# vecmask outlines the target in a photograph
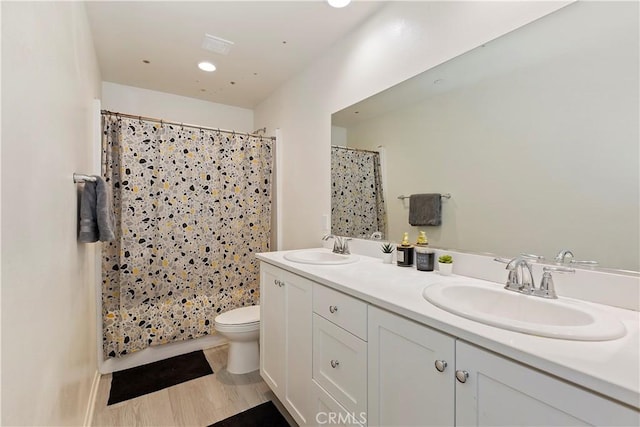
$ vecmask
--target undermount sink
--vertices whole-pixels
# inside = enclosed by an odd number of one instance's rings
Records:
[[[300,250],[291,252],[284,254],[284,259],[294,262],[307,264],[324,265],[331,265],[348,264],[356,262],[360,259],[358,256],[353,254],[345,255],[334,253],[327,249],[309,249],[307,250]]]
[[[479,282],[463,281],[440,282],[424,288],[423,297],[429,302],[442,309],[463,317],[479,322],[504,329],[545,337],[584,341],[603,341],[616,339],[625,335],[626,329],[618,319],[608,313],[579,302],[561,299],[549,299],[521,294],[503,289],[499,286]]]

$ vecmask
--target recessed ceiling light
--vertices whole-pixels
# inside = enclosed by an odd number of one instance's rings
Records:
[[[330,6],[334,7],[335,8],[341,8],[347,6],[350,2],[352,0],[327,0]]]
[[[198,67],[202,70],[208,72],[212,72],[216,70],[216,66],[213,64],[209,62],[205,61],[198,63]]]

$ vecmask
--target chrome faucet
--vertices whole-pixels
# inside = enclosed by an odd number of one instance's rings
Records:
[[[558,263],[564,265],[568,264],[573,265],[578,265],[595,266],[599,265],[597,261],[587,260],[575,260],[574,255],[570,250],[564,249],[558,253],[554,259]]]
[[[532,294],[535,287],[531,266],[525,257],[520,256],[510,260],[507,264],[506,269],[510,271],[508,281],[504,289],[513,290],[527,294]]]
[[[543,267],[543,275],[539,288],[535,287],[531,266],[526,258],[542,259],[539,257],[528,254],[521,254],[521,256],[508,260],[501,258],[494,258],[495,261],[507,264],[506,268],[509,272],[508,280],[504,288],[508,290],[519,292],[524,294],[553,299],[557,298],[552,277],[550,272],[571,273],[575,273],[574,269],[563,267]]]
[[[382,240],[383,234],[382,236],[382,232],[378,231],[376,231],[371,234],[370,239],[375,240]]]
[[[334,240],[333,252],[339,254],[346,255],[350,254],[348,245],[348,241],[352,239],[345,237],[336,236],[332,234],[327,234],[321,239],[324,241],[329,240],[327,239],[333,238]]]
[[[571,251],[567,249],[563,249],[557,254],[555,258],[554,258],[556,262],[563,264],[570,262],[573,260],[574,255]]]

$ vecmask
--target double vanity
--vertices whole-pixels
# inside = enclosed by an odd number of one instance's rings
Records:
[[[502,283],[470,277],[462,267],[449,276],[386,264],[381,259],[364,255],[340,255],[323,248],[257,254],[261,264],[261,336],[260,373],[299,425],[441,426],[466,425],[640,425],[639,311],[611,306],[566,296],[561,285],[558,299],[548,299],[504,290],[507,273],[501,265]],[[468,269],[492,263],[488,256],[470,259]],[[631,277],[631,288],[638,278]],[[559,286],[564,277],[556,278]]]

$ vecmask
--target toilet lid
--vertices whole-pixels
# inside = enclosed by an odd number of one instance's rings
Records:
[[[219,315],[215,319],[215,323],[219,324],[234,325],[253,323],[259,322],[260,318],[260,308],[259,304],[254,306],[242,307],[228,311]]]

